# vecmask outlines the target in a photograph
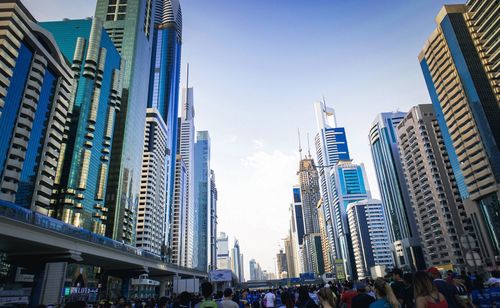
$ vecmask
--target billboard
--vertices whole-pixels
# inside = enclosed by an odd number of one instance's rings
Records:
[[[232,280],[232,272],[233,271],[225,269],[227,270],[214,270],[210,272],[210,277],[209,277],[211,282],[231,282]]]
[[[337,280],[344,280],[346,279],[345,272],[344,262],[343,259],[335,259],[335,272]]]

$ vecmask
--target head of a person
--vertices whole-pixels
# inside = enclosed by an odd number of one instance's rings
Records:
[[[307,286],[300,286],[298,290],[299,296],[298,300],[301,302],[304,302],[309,300],[310,299],[308,290]]]
[[[201,286],[201,292],[204,298],[210,298],[213,292],[213,287],[211,283],[207,282],[203,282]]]
[[[352,290],[354,287],[354,285],[352,281],[346,281],[345,286],[346,289],[348,290]]]
[[[158,307],[161,308],[166,308],[168,303],[168,298],[164,296],[159,299]]]
[[[227,298],[232,298],[233,292],[231,288],[226,288],[223,293],[224,297]]]
[[[191,294],[188,292],[185,291],[181,293],[178,298],[179,304],[184,305],[188,305],[191,299]]]
[[[377,278],[374,283],[374,286],[376,294],[378,298],[385,298],[393,308],[397,308],[400,306],[399,302],[395,296],[390,285],[382,278]]]
[[[217,299],[221,299],[223,296],[223,291],[217,291],[215,295],[216,300]]]
[[[434,285],[431,277],[428,273],[423,271],[420,271],[415,274],[414,281],[414,293],[416,297],[420,296],[424,297],[426,296],[430,296],[436,289]]]
[[[395,281],[401,281],[403,277],[403,271],[399,268],[394,268],[391,273],[392,273],[392,279]]]
[[[323,303],[328,303],[331,307],[335,307],[335,302],[332,291],[328,288],[321,288],[318,292],[318,296],[322,303],[323,308],[326,305]]]
[[[358,293],[365,293],[366,291],[366,284],[362,282],[359,282],[355,284],[355,289],[356,289]]]
[[[404,273],[403,276],[403,280],[406,285],[409,286],[413,285],[413,274],[408,272],[409,273]]]
[[[430,267],[427,271],[427,272],[431,277],[433,279],[439,279],[441,278],[441,274],[439,270],[435,267]]]
[[[281,301],[286,308],[293,308],[294,306],[294,302],[289,292],[287,291],[283,291],[285,292],[281,292],[280,297]]]

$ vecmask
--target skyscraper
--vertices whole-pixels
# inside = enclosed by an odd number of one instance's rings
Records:
[[[231,268],[233,272],[237,277],[239,282],[244,282],[243,265],[243,255],[242,255],[240,250],[239,241],[235,238],[234,247],[232,248],[231,255],[231,262],[232,260]]]
[[[352,242],[355,265],[355,269],[357,273],[358,279],[364,279],[371,276],[371,267],[378,265],[383,265],[389,267],[393,266],[393,258],[390,246],[388,229],[383,206],[379,200],[369,199],[353,202],[348,204],[347,209],[348,223]]]
[[[218,193],[216,185],[215,177],[215,173],[212,169],[210,172],[210,207],[209,212],[210,218],[209,223],[210,233],[209,231],[210,237],[210,250],[209,269],[217,269],[217,257],[218,253],[217,252],[218,248],[217,243],[217,205]]]
[[[194,148],[194,183],[193,181],[194,193],[195,223],[195,254],[197,258],[196,268],[205,272],[208,268],[211,255],[211,245],[210,241],[211,237],[211,202],[210,155],[210,139],[208,131],[198,131]]]
[[[391,249],[395,257],[395,265],[401,268],[414,269],[425,269],[425,264],[421,247],[416,224],[411,205],[407,187],[403,173],[397,138],[396,127],[407,114],[403,112],[389,112],[379,114],[376,118],[371,127],[369,135],[369,140],[378,183],[387,220],[388,220],[389,234],[391,241]]]
[[[264,275],[260,265],[254,260],[256,259],[251,259],[249,262],[249,266],[250,280],[264,280]]]
[[[297,262],[296,257],[297,259],[297,255],[294,251],[294,249],[292,241],[290,232],[284,240],[285,252],[286,256],[287,270],[288,278],[297,277],[298,277],[297,268]]]
[[[175,183],[173,193],[173,204],[171,214],[171,224],[169,241],[170,241],[169,245],[172,250],[171,258],[170,262],[182,266],[192,268],[192,251],[193,253],[192,238],[190,241],[185,234],[187,222],[186,212],[187,204],[187,171],[186,166],[180,154],[176,154],[175,175],[174,179]]]
[[[326,229],[326,223],[324,213],[324,208],[323,210],[324,205],[321,197],[317,204],[318,222],[319,222],[320,232],[319,231],[320,236],[322,251],[324,267],[324,273],[333,273],[333,268],[334,260],[331,259],[330,248],[330,243],[328,240]]]
[[[301,198],[300,193],[300,187],[293,187],[293,202],[290,206],[289,215],[290,213],[290,239],[293,252],[293,258],[295,267],[294,272],[298,274],[302,272],[303,266],[301,248],[303,244],[304,230],[304,222],[303,215]]]
[[[104,26],[115,46],[125,61],[122,98],[122,104],[115,123],[110,161],[109,179],[107,184],[105,202],[109,209],[108,219],[106,223],[106,235],[120,241],[131,244],[135,242],[136,213],[139,197],[144,132],[148,93],[148,87],[143,86],[144,81],[149,80],[152,49],[152,41],[151,34],[153,29],[152,16],[154,0],[137,0],[133,1],[121,0],[97,0],[95,16],[104,22]]]
[[[303,268],[304,272],[314,273],[321,276],[324,272],[324,265],[322,249],[321,237],[319,233],[308,233],[304,235],[304,243],[302,248],[303,262]]]
[[[228,244],[229,239],[225,232],[221,232],[217,238],[217,269],[231,269],[231,259],[229,251],[229,242]]]
[[[54,37],[46,30],[39,26],[20,1],[2,1],[2,12],[3,18],[0,29],[4,36],[0,43],[2,54],[0,58],[0,172],[0,199],[8,201],[45,214],[52,214],[53,208],[51,204],[52,192],[57,175],[63,145],[62,142],[69,106],[70,91],[72,83],[72,72],[56,43]]]
[[[167,196],[167,216],[169,220],[174,220],[175,213],[173,213],[173,194],[176,164],[178,121],[179,89],[182,36],[182,14],[180,5],[178,0],[156,0],[154,9],[154,29],[152,35],[152,53],[149,86],[148,107],[158,109],[166,124],[168,129],[167,139],[168,159],[168,167],[166,176]],[[167,230],[167,236],[169,239],[169,248],[173,249],[174,242],[176,239],[169,234],[172,230]]]
[[[104,202],[105,197],[116,112],[120,111],[124,63],[98,18],[92,20],[67,20],[55,22],[46,22],[39,24],[52,33],[64,56],[72,62],[73,82],[69,98],[70,104],[68,115],[69,121],[65,128],[63,139],[64,144],[59,161],[58,175],[55,181],[57,191],[53,201],[56,207],[57,217],[67,223],[104,235],[109,211]]]
[[[314,233],[319,233],[319,226],[317,208],[317,204],[320,198],[318,174],[315,164],[312,158],[306,158],[300,160],[298,175],[299,177],[300,193],[302,205],[302,209],[304,220],[305,234]]]
[[[315,143],[319,175],[320,179],[321,196],[323,200],[323,207],[326,225],[326,232],[328,237],[330,249],[331,259],[341,258],[339,243],[334,240],[338,235],[336,230],[338,229],[337,222],[334,216],[333,209],[332,184],[332,180],[329,173],[339,160],[346,160],[350,159],[345,131],[344,127],[337,127],[334,110],[326,105],[325,102],[316,102],[314,106],[315,109],[318,132],[315,138]]]
[[[347,218],[347,208],[350,203],[365,199],[370,199],[371,195],[368,184],[363,164],[359,165],[354,163],[350,160],[343,160],[338,162],[330,172],[331,184],[333,213],[336,227],[335,234],[335,241],[339,248],[339,256],[343,261],[346,274],[356,279],[356,274],[352,243]]]
[[[283,249],[280,249],[279,253],[276,255],[277,265],[277,273],[279,278],[287,278],[288,274],[287,260],[287,256]]]
[[[461,237],[465,235],[473,236],[470,220],[466,215],[452,171],[448,155],[433,107],[429,105],[420,105],[413,107],[397,128],[404,172],[409,191],[427,266],[435,266],[442,267],[448,265],[465,269],[464,254],[460,244]]]
[[[499,269],[500,257],[500,148],[500,87],[497,78],[500,69],[497,64],[496,56],[499,48],[496,32],[498,28],[499,10],[498,2],[493,0],[469,0],[466,5],[445,5],[436,17],[437,27],[428,39],[418,57],[440,128],[459,191],[467,213],[470,217],[479,242],[483,259],[483,265],[487,270]]]
[[[195,132],[194,125],[194,105],[193,88],[188,88],[183,89],[182,95],[182,110],[180,120],[179,118],[177,141],[178,142],[177,151],[180,155],[186,167],[186,189],[185,191],[186,205],[183,209],[184,232],[183,245],[184,264],[189,267],[195,267],[197,264],[197,256],[195,238],[195,219],[194,196],[194,136]]]
[[[167,221],[167,208],[166,177],[168,164],[167,139],[167,127],[161,115],[157,109],[148,107],[147,111],[144,146],[140,196],[138,208],[136,246],[157,254],[166,255],[168,219]],[[172,257],[172,262],[179,260]]]

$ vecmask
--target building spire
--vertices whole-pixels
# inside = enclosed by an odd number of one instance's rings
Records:
[[[309,131],[307,134],[307,139],[308,153],[309,159],[313,159],[312,158],[310,150],[310,144],[309,135]]]
[[[300,134],[300,130],[298,127],[298,138],[299,150],[300,160],[302,160],[302,152],[301,141]]]
[[[186,83],[186,89],[190,88],[189,87],[189,63],[187,63],[187,68]]]

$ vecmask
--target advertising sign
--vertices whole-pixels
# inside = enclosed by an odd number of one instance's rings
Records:
[[[345,272],[344,263],[343,259],[335,259],[335,271],[337,280],[344,280],[346,279]]]

